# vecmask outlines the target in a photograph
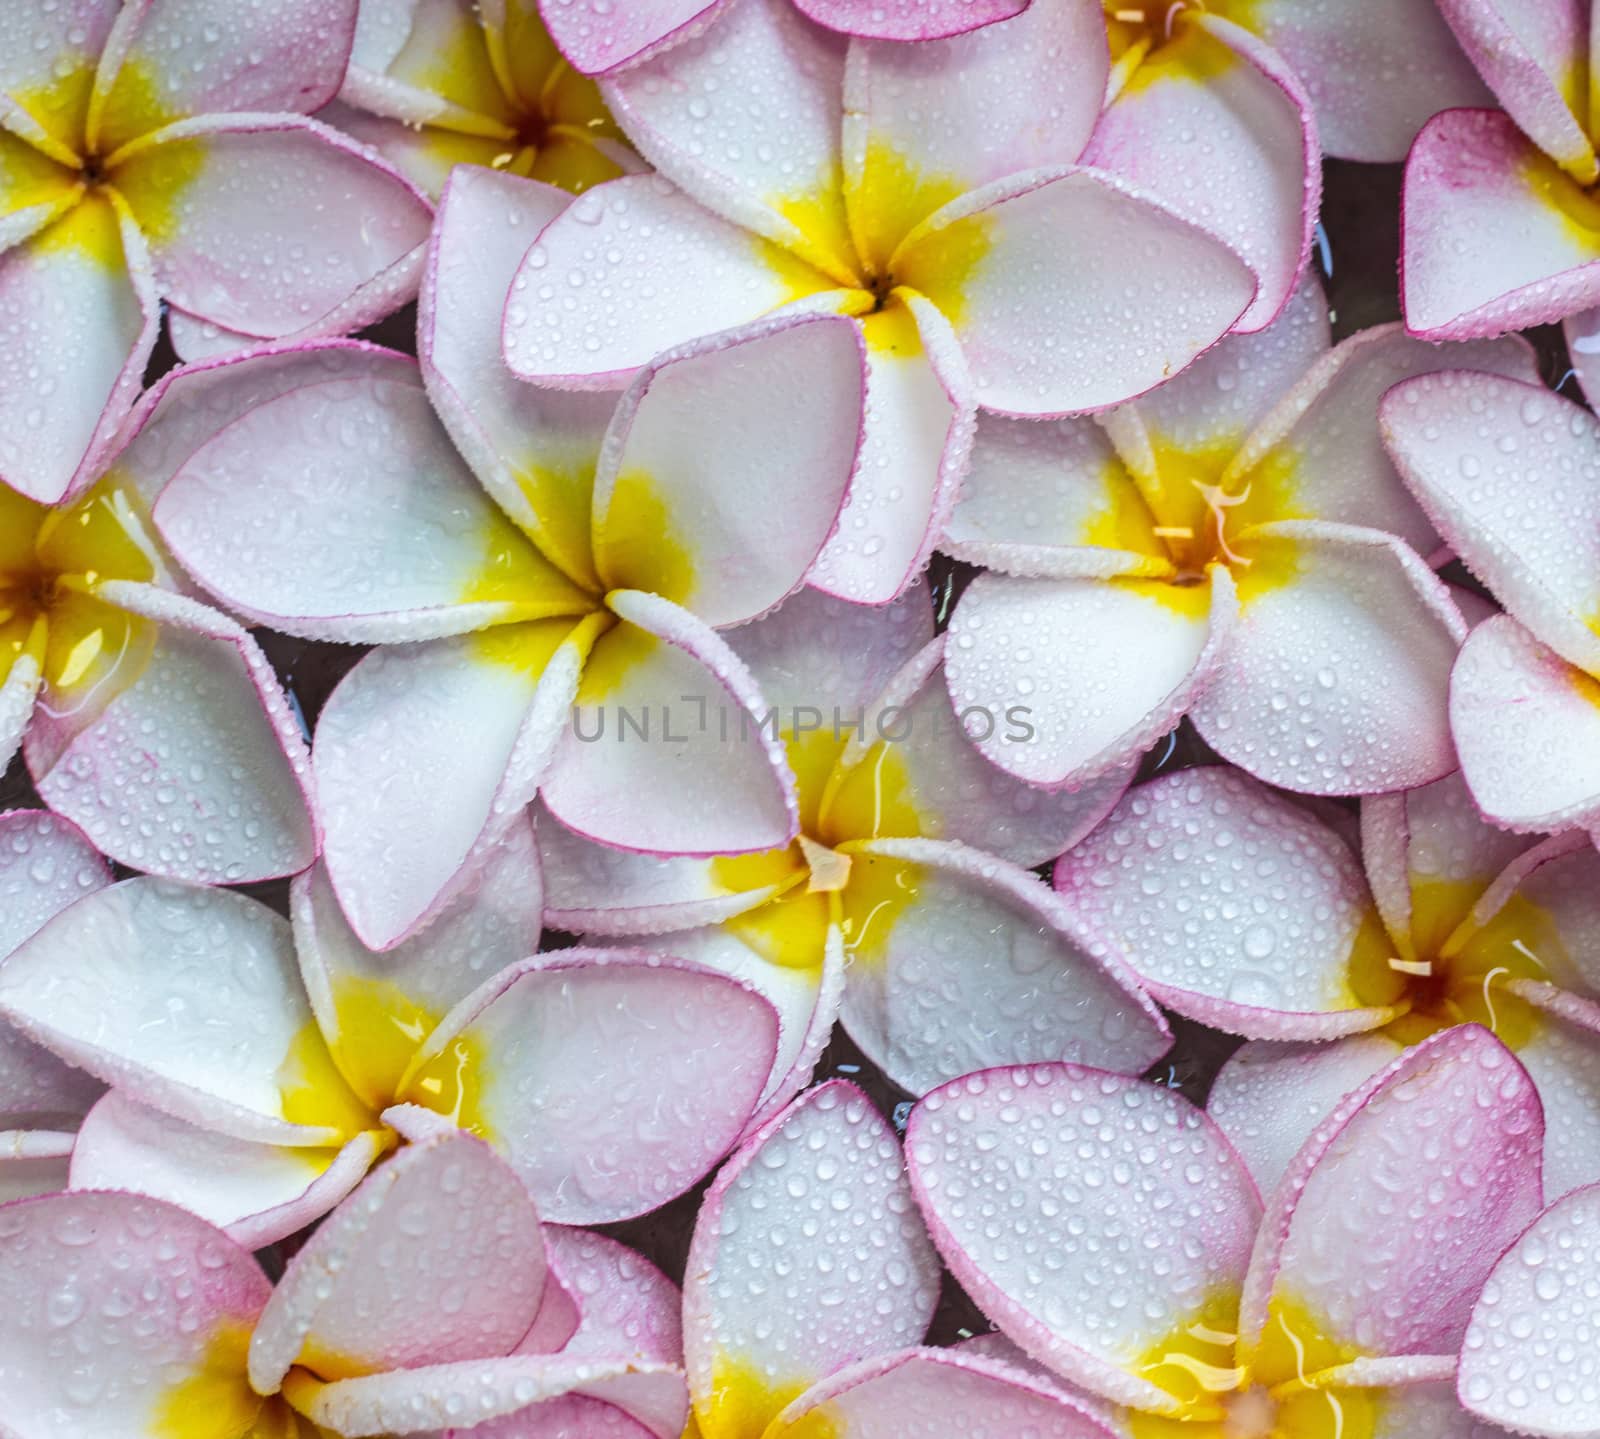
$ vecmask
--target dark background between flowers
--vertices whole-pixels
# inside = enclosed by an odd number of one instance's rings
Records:
[[[1322,215],[1313,257],[1332,308],[1334,340],[1400,318],[1396,275],[1402,166],[1326,161]],[[333,688],[363,653],[362,647],[307,641],[256,629],[257,638],[310,728]],[[1147,1076],[1203,1104],[1218,1069],[1241,1041],[1169,1014],[1177,1043]],[[647,1256],[680,1282],[703,1186],[646,1217],[602,1228]],[[816,1081],[840,1076],[855,1082],[902,1129],[911,1098],[868,1062],[841,1028],[837,1029],[816,1070]],[[1215,755],[1186,721],[1146,756],[1138,779],[1175,769],[1218,762]],[[991,1327],[949,1275],[929,1340],[944,1344]],[[1530,330],[1545,381],[1581,403],[1558,326]],[[935,554],[927,581],[939,627],[975,570]],[[415,306],[410,306],[362,333],[362,338],[415,354]],[[0,778],[0,810],[40,804],[19,757]],[[248,893],[287,915],[286,880],[242,887]],[[163,337],[145,377],[149,384],[177,363]],[[292,1238],[261,1255],[274,1273],[300,1240]],[[547,930],[542,947],[552,950],[574,944],[575,936]],[[1477,588],[1458,564],[1450,566],[1445,576]]]

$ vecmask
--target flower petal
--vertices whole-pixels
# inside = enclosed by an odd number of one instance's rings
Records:
[[[841,1018],[857,1043],[901,1088],[920,1095],[960,1074],[996,1065],[1069,1060],[1132,1074],[1144,1070],[1170,1048],[1171,1036],[1162,1018],[1118,959],[1104,957],[1037,877],[958,843],[885,839],[847,845],[852,874],[844,896],[846,951],[851,963]]]
[[[913,226],[953,197],[1019,171],[1078,161],[1100,116],[1109,66],[1103,15],[1081,0],[1032,0],[1024,12],[996,29],[917,47],[869,43],[852,47],[846,82],[846,179],[853,228],[870,250],[891,248]],[[1042,93],[1051,96],[1048,107],[1037,103]]]
[[[532,240],[569,204],[570,196],[549,186],[473,166],[452,169],[430,243],[419,306],[418,355],[430,399],[461,454],[496,502],[563,572],[580,583],[594,583],[591,537],[594,470],[615,404],[614,396],[563,393],[530,386],[507,372],[502,351],[503,319],[511,282]]]
[[[891,0],[887,4],[880,0],[796,0],[797,7],[814,21],[836,31],[855,36],[891,40],[926,41],[962,34],[1014,17],[1028,7],[1032,0]]]
[[[26,1034],[105,1081],[173,1115],[241,1139],[300,1146],[332,1145],[343,1138],[333,1120],[338,1093],[297,1070],[292,1057],[297,1045],[312,1044],[304,1057],[314,1061],[320,1045],[300,986],[288,924],[263,905],[232,892],[136,877],[87,896],[58,915],[0,966],[0,1011]]]
[[[955,502],[967,464],[977,407],[963,358],[946,318],[922,297],[905,293],[886,309],[863,320],[867,362],[866,404],[859,457],[837,528],[809,574],[809,581],[820,589],[862,603],[883,603],[903,592],[922,571]]]
[[[74,0],[47,11],[37,6],[6,11],[0,22],[0,91],[21,99],[23,111],[51,139],[70,148],[81,142],[84,117],[96,65],[122,5],[121,0]]]
[[[928,1095],[912,1112],[905,1151],[913,1188],[942,1256],[964,1288],[1014,1341],[1072,1383],[1120,1402],[1150,1408],[1172,1407],[1172,1397],[1138,1372],[1142,1354],[1243,1278],[1261,1206],[1252,1182],[1226,1140],[1204,1114],[1169,1089],[1066,1064],[967,1075]],[[1116,1291],[1120,1305],[1084,1306],[1081,1295]]]
[[[238,10],[220,0],[148,0],[125,8],[108,44],[96,81],[96,147],[105,156],[133,139],[177,119],[223,112],[283,112],[311,114],[334,97],[342,80],[355,28],[357,5],[351,0],[282,0],[270,8]]]
[[[726,219],[776,243],[835,276],[839,284],[853,284],[852,254],[839,187],[840,125],[845,48],[842,40],[805,22],[787,0],[752,0],[727,9],[713,25],[672,48],[670,54],[632,67],[603,85],[604,98],[635,147],[667,178]],[[698,334],[720,327],[702,324]]]
[[[112,178],[148,241],[161,294],[192,315],[251,336],[288,336],[305,331],[402,264],[415,284],[412,254],[426,239],[431,213],[425,198],[362,147],[315,121],[282,115],[209,117],[176,123],[145,140],[113,166]],[[389,310],[408,297],[403,288],[385,294]],[[315,207],[296,202],[310,191],[319,197]]]
[[[1192,23],[1178,22],[1171,39],[1149,52],[1102,116],[1083,160],[1124,178],[1165,202],[1174,212],[1224,241],[1249,265],[1258,282],[1254,301],[1236,325],[1246,333],[1266,327],[1286,305],[1306,264],[1321,193],[1320,149],[1308,98],[1297,76],[1272,49],[1227,19],[1198,14]]]
[[[0,1132],[0,1149],[6,1151],[0,1157],[0,1204],[58,1193],[68,1188],[68,1167],[74,1136],[70,1134],[50,1135],[40,1131]]]
[[[538,951],[543,898],[538,855],[529,821],[521,810],[493,847],[478,860],[460,891],[416,934],[381,955],[363,945],[341,910],[324,865],[316,865],[291,886],[291,914],[301,972],[314,1013],[336,1066],[362,1100],[379,1111],[393,1102],[406,1067],[422,1039],[451,1008],[495,972]]]
[[[1439,0],[1439,10],[1467,55],[1513,120],[1547,155],[1586,184],[1596,179],[1596,155],[1579,117],[1588,118],[1588,9],[1577,0],[1558,0],[1531,10],[1505,0]]]
[[[96,713],[91,706],[76,714],[43,708],[29,731],[23,750],[41,798],[79,824],[107,857],[158,875],[201,883],[248,882],[296,873],[312,861],[318,841],[309,806],[309,766],[304,737],[268,661],[248,631],[216,610],[151,585],[106,581],[97,591],[101,599],[159,624],[153,648],[135,678]]]
[[[898,1140],[864,1094],[847,1082],[834,1080],[806,1093],[735,1154],[711,1185],[698,1218],[686,1272],[684,1304],[687,1369],[700,1432],[707,1439],[738,1439],[763,1429],[784,1405],[837,1368],[920,1340],[934,1312],[939,1266],[912,1200]]]
[[[1463,646],[1451,677],[1450,722],[1465,778],[1478,805],[1492,822],[1529,833],[1593,826],[1600,816],[1600,689],[1589,674],[1568,664],[1509,616],[1495,616],[1475,629]]]
[[[1384,436],[1393,460],[1447,542],[1515,617],[1574,664],[1600,671],[1600,428],[1592,413],[1534,383],[1473,373],[1446,373],[1413,380],[1386,397],[1381,411]]]
[[[1321,521],[1284,521],[1255,528],[1251,555],[1267,577],[1264,588],[1246,594],[1213,679],[1189,710],[1192,720],[1213,749],[1258,777],[1286,788],[1321,794],[1361,794],[1412,787],[1437,779],[1455,766],[1446,709],[1450,670],[1467,629],[1445,586],[1410,548],[1383,531]]]
[[[571,950],[510,966],[462,1001],[425,1043],[407,1087],[418,1098],[490,1138],[527,1183],[543,1216],[557,1223],[609,1222],[655,1209],[695,1183],[738,1137],[760,1097],[776,1053],[777,1021],[767,1001],[724,976],[655,955]]]
[[[309,637],[385,643],[455,633],[500,621],[584,613],[593,603],[543,558],[481,491],[434,418],[415,370],[376,350],[354,375],[306,385],[256,405],[192,454],[163,490],[154,515],[163,537],[191,573],[248,618]]]
[[[1055,887],[1085,930],[1110,943],[1162,1003],[1201,1022],[1259,1039],[1322,1039],[1374,1027],[1389,1017],[1388,1011],[1363,1007],[1351,988],[1350,966],[1372,938],[1375,917],[1358,862],[1342,838],[1299,807],[1236,770],[1211,766],[1162,776],[1130,792],[1105,824],[1055,865]]]
[[[71,1187],[78,1190],[123,1190],[174,1203],[227,1231],[236,1242],[253,1249],[264,1248],[317,1221],[347,1196],[384,1152],[383,1138],[373,1130],[359,1133],[341,1148],[288,1148],[233,1138],[165,1114],[114,1090],[99,1101],[85,1119],[72,1152]]]
[[[503,335],[507,365],[519,377],[564,388],[616,389],[657,354],[698,337],[743,325],[800,296],[834,289],[836,282],[703,207],[694,197],[653,176],[626,176],[586,191],[542,232],[519,267],[506,305]]]
[[[1232,581],[1216,569],[1207,606],[1204,593],[1164,585],[1093,579],[1025,580],[996,575],[981,575],[968,587],[952,617],[946,651],[946,679],[958,714],[987,710],[994,720],[986,737],[974,740],[982,755],[1007,772],[1035,785],[1083,784],[1117,770],[1176,724],[1208,681],[1237,619]],[[1073,636],[1071,646],[1039,641],[1060,634]]]
[[[1091,170],[1025,171],[948,204],[908,240],[896,262],[896,278],[926,295],[949,319],[970,367],[980,404],[1003,413],[1038,416],[1093,409],[1130,399],[1178,372],[1231,328],[1252,302],[1254,281],[1245,265],[1223,243],[1113,178]],[[1142,298],[1131,316],[1125,300],[1131,286]]]
[[[551,36],[569,63],[583,74],[605,75],[694,33],[727,6],[727,0],[637,0],[630,5],[605,7],[566,3],[540,3],[540,11]]]
[[[1492,103],[1488,90],[1454,41],[1432,0],[1398,0],[1376,8],[1352,0],[1308,6],[1297,0],[1261,0],[1248,9],[1249,26],[1290,63],[1312,98],[1324,150],[1332,157],[1382,163],[1401,162],[1421,125],[1441,110]]]
[[[364,1181],[357,1192],[316,1230],[294,1257],[257,1323],[249,1354],[250,1380],[258,1392],[273,1393],[296,1362],[327,1380],[505,1354],[526,1331],[538,1310],[547,1267],[538,1214],[516,1175],[488,1147],[470,1136],[450,1134],[405,1147]]]
[[[585,1230],[550,1224],[543,1230],[553,1274],[572,1291],[581,1307],[580,1323],[561,1351],[569,1357],[623,1357],[665,1363],[680,1363],[683,1352],[682,1296],[679,1288],[648,1260],[612,1238]]]
[[[135,400],[160,322],[146,246],[138,231],[110,201],[96,195],[85,199],[23,243],[0,254],[0,310],[7,318],[0,370],[0,481],[41,503],[55,503],[99,474],[117,430]]]
[[[472,878],[475,859],[487,853],[531,798],[567,720],[590,632],[558,619],[497,628],[489,633],[373,650],[349,672],[329,698],[319,718],[313,759],[329,877],[355,933],[369,949],[389,949],[417,930]],[[452,796],[448,807],[435,803],[439,792]]]
[[[1537,1018],[1533,1034],[1518,1046],[1517,1054],[1538,1090],[1545,1118],[1544,1183],[1546,1198],[1555,1199],[1577,1188],[1600,1182],[1600,1006],[1535,982],[1523,981],[1507,986],[1535,1007]]]
[[[1403,1046],[1381,1033],[1349,1035],[1332,1043],[1247,1042],[1220,1068],[1205,1108],[1234,1145],[1263,1194],[1274,1192],[1301,1147],[1347,1095],[1358,1089],[1394,1060]]]
[[[244,1380],[242,1347],[272,1288],[251,1254],[202,1220],[166,1203],[116,1193],[68,1193],[8,1204],[0,1221],[0,1384],[6,1393],[6,1428],[29,1439],[72,1439],[88,1433],[129,1436],[160,1433],[174,1423],[192,1422],[197,1401],[218,1433],[244,1432],[262,1404]],[[70,1315],[73,1339],[87,1345],[95,1363],[69,1361],[61,1347],[62,1315]]]
[[[1110,1430],[1048,1386],[1009,1365],[956,1349],[919,1349],[865,1361],[833,1375],[804,1394],[781,1414],[770,1432],[773,1439],[810,1434],[819,1423],[843,1439],[897,1439],[920,1430],[933,1434],[949,1429],[971,1439],[1005,1439],[1024,1434],[1042,1439],[1109,1439]]]
[[[1463,339],[1496,334],[1559,319],[1600,302],[1600,251],[1587,218],[1585,193],[1551,163],[1502,111],[1449,110],[1430,119],[1419,134],[1408,159],[1402,205],[1402,301],[1408,329],[1426,339]]]
[[[1341,1103],[1297,1155],[1268,1206],[1247,1279],[1241,1316],[1241,1340],[1248,1350],[1263,1334],[1271,1300],[1290,1300],[1311,1312],[1324,1339],[1370,1356],[1455,1353],[1478,1290],[1498,1256],[1541,1207],[1540,1162],[1543,1134],[1538,1095],[1514,1056],[1485,1030],[1468,1024],[1439,1033],[1411,1049]]]
[[[865,348],[858,327],[845,317],[799,316],[722,334],[661,358],[642,371],[618,405],[596,470],[594,495],[594,561],[605,590],[635,590],[669,599],[714,628],[740,624],[772,609],[798,587],[836,524],[858,455],[867,395]],[[716,415],[717,441],[708,444],[708,415]]]
[[[721,637],[688,611],[654,595],[614,590],[606,602],[623,624],[599,638],[587,666],[570,723],[561,735],[542,794],[550,813],[580,835],[622,848],[668,854],[728,854],[763,850],[788,843],[796,831],[794,783],[775,735],[761,722],[766,707],[747,670]]]
[[[1500,1258],[1475,1305],[1462,1348],[1458,1392],[1462,1403],[1475,1415],[1520,1433],[1583,1439],[1600,1429],[1600,1388],[1595,1351],[1586,1341],[1598,1321],[1595,1296],[1600,1290],[1600,1252],[1594,1237],[1600,1230],[1600,1185],[1576,1192],[1554,1204]]]

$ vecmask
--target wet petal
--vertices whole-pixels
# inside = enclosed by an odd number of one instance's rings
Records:
[[[856,1043],[900,1086],[917,1095],[964,1072],[995,1066],[1066,1059],[1138,1074],[1166,1052],[1172,1040],[1166,1025],[1119,959],[1106,957],[1035,876],[958,843],[883,839],[846,845],[852,867],[844,899],[844,936],[850,965],[842,1018]]]
[[[913,1112],[907,1131],[907,1160],[914,1190],[940,1252],[965,1289],[1011,1338],[1062,1376],[1098,1395],[1156,1410],[1174,1407],[1174,1399],[1144,1374],[1147,1351],[1243,1280],[1261,1206],[1248,1174],[1222,1135],[1201,1112],[1170,1090],[1066,1064],[968,1075],[927,1096]],[[1121,1295],[1120,1305],[1084,1306],[1079,1297],[1090,1292]]]
[[[621,6],[578,3],[552,3],[539,7],[551,35],[569,62],[582,73],[606,74],[695,32],[705,22],[726,6],[726,0],[637,0],[632,4]]]
[[[1123,956],[1160,1002],[1202,1022],[1255,1038],[1323,1039],[1374,1027],[1390,1016],[1386,1010],[1364,1007],[1352,989],[1351,967],[1370,945],[1383,943],[1358,862],[1342,838],[1300,808],[1242,773],[1223,767],[1207,767],[1159,777],[1129,793],[1103,826],[1056,864],[1055,884],[1077,921]]]
[[[717,1177],[700,1211],[687,1269],[685,1304],[687,1367],[700,1430],[705,1439],[738,1439],[762,1428],[788,1402],[837,1368],[920,1340],[932,1316],[938,1288],[938,1262],[911,1197],[898,1140],[861,1091],[835,1080],[808,1092],[740,1150]]]
[[[1016,16],[1026,8],[1031,0],[891,0],[887,4],[880,0],[795,0],[800,10],[818,23],[850,35],[884,39],[926,41],[964,33]]]

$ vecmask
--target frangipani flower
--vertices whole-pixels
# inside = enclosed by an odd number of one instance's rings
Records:
[[[1600,172],[1590,55],[1591,0],[1529,5],[1516,0],[1437,0],[1439,9],[1503,109],[1449,109],[1435,116],[1420,132],[1407,163],[1403,201],[1402,299],[1407,325],[1419,335],[1454,339],[1491,335],[1570,317],[1600,303],[1600,215],[1592,191]]]
[[[1591,1186],[1555,1202],[1505,1254],[1490,1276],[1472,1314],[1461,1355],[1457,1389],[1464,1409],[1516,1433],[1556,1439],[1591,1439],[1600,1429],[1600,1247],[1600,1186]]]
[[[1517,831],[1546,831],[1600,825],[1600,710],[1594,705],[1600,662],[1600,424],[1590,412],[1535,385],[1480,374],[1441,375],[1401,387],[1383,403],[1382,427],[1389,454],[1441,535],[1509,612],[1480,624],[1463,647],[1451,680],[1450,720],[1465,779],[1487,817]]]
[[[377,319],[408,298],[429,220],[427,203],[393,172],[306,115],[333,97],[344,74],[357,0],[290,0],[244,8],[210,0],[70,0],[45,6],[20,0],[0,14],[0,333],[0,480],[39,502],[56,503],[94,480],[139,387],[166,301],[176,344],[205,322],[235,335],[265,338],[341,332]]]
[[[550,822],[540,822],[549,923],[593,936],[649,935],[649,947],[723,969],[769,996],[784,1031],[764,1113],[784,1103],[807,1079],[838,1014],[866,1054],[897,1084],[916,1094],[978,1065],[1067,1057],[1138,1074],[1165,1053],[1172,1039],[1161,1017],[1116,962],[1095,955],[1044,885],[1027,871],[1087,834],[1115,802],[1130,778],[1126,767],[1078,794],[1044,794],[998,772],[975,752],[951,714],[939,673],[944,641],[934,638],[926,593],[918,588],[887,608],[866,608],[808,590],[729,637],[769,704],[789,754],[799,797],[800,835],[791,845],[759,855],[668,860],[601,848]]]
[[[1315,149],[1237,165],[1231,147],[1216,173],[1203,166],[1207,196],[1151,198],[1130,179],[1091,166],[1173,161],[1133,117],[1100,140],[1096,130],[1109,78],[1103,12],[1088,0],[1035,0],[1022,15],[957,38],[910,45],[838,38],[809,24],[787,0],[752,0],[734,6],[702,35],[608,82],[603,90],[624,132],[664,176],[625,177],[589,191],[547,227],[519,270],[505,309],[505,355],[514,373],[541,385],[585,389],[615,387],[663,348],[776,311],[836,311],[856,317],[869,355],[870,377],[863,459],[838,531],[811,580],[844,598],[885,602],[916,577],[949,511],[967,460],[976,405],[1032,417],[1099,408],[1142,392],[1179,370],[1251,310],[1250,324],[1264,325],[1286,297],[1301,264],[1307,177]],[[1260,214],[1269,234],[1248,258],[1271,278],[1260,285],[1231,243],[1182,217],[1197,205],[1239,221]],[[1284,90],[1242,64],[1271,95],[1268,107],[1300,134]],[[1286,253],[1279,196],[1294,193]]]
[[[530,177],[576,192],[642,166],[610,118],[594,81],[575,71],[547,33],[532,0],[363,0],[339,103],[319,116],[372,145],[419,186],[437,198],[452,165],[470,162]],[[634,4],[616,7],[631,14]]]
[[[946,672],[957,709],[1030,704],[1038,736],[1018,745],[997,722],[978,746],[995,764],[1037,785],[1079,784],[1127,761],[1187,714],[1215,750],[1268,781],[1308,793],[1359,794],[1425,784],[1456,766],[1446,719],[1447,677],[1467,628],[1448,591],[1421,559],[1437,546],[1431,527],[1384,457],[1376,426],[1378,400],[1394,382],[1448,363],[1531,377],[1532,352],[1514,340],[1439,351],[1389,326],[1361,332],[1329,351],[1326,306],[1309,282],[1267,332],[1226,338],[1182,377],[1102,417],[1041,426],[984,416],[963,497],[940,547],[992,570],[967,589],[952,618]]]
[[[933,1316],[940,1268],[911,1196],[899,1142],[862,1093],[841,1080],[808,1091],[735,1154],[713,1182],[696,1223],[684,1288],[684,1346],[694,1419],[685,1439],[933,1439],[952,1434],[985,1439],[1108,1439],[1107,1432],[1076,1407],[1021,1371],[962,1349],[915,1349]]]
[[[651,365],[622,399],[540,394],[506,376],[497,353],[501,296],[526,241],[568,198],[559,190],[473,167],[458,167],[451,180],[425,278],[422,374],[472,470],[463,465],[434,416],[413,364],[399,356],[369,351],[360,377],[309,384],[262,405],[224,431],[176,475],[157,504],[156,523],[204,583],[252,618],[299,635],[380,643],[340,684],[319,718],[313,757],[329,874],[355,929],[372,948],[388,948],[432,914],[542,785],[546,805],[572,827],[607,843],[670,854],[764,850],[795,834],[794,792],[776,738],[737,732],[762,707],[751,677],[716,631],[768,610],[798,586],[834,524],[856,458],[864,385],[860,338],[844,318],[801,315],[714,340]],[[586,744],[580,736],[690,695],[736,716],[731,736],[703,726],[625,746]]]
[[[0,1020],[0,1202],[60,1188],[67,1182],[67,1162],[78,1125],[103,1091],[91,1077],[61,1061]],[[0,814],[0,961],[71,902],[112,882],[108,866],[80,831],[58,817],[41,811],[16,810]]]
[[[677,1436],[686,1410],[672,1285],[624,1247],[584,1232],[545,1229],[516,1176],[479,1141],[452,1133],[421,1142],[387,1162],[302,1246],[275,1289],[247,1250],[197,1216],[160,1201],[118,1192],[67,1193],[7,1204],[0,1212],[0,1378],[6,1397],[6,1429],[18,1439],[257,1439],[288,1436],[421,1433],[518,1413],[523,1424],[616,1420],[607,1434]]]
[[[600,0],[539,0],[539,8],[551,33],[574,68],[591,75],[611,74],[699,35],[732,7],[736,0],[636,0],[623,7]],[[960,35],[1018,14],[1026,8],[1031,0],[792,0],[799,12],[816,23],[849,36],[887,40],[922,41]]]
[[[1307,1143],[1264,1207],[1242,1159],[1205,1115],[1170,1090],[1095,1071],[1056,1065],[970,1075],[926,1096],[911,1115],[905,1149],[913,1187],[943,1259],[987,1315],[1033,1359],[1111,1408],[1115,1432],[1136,1439],[1441,1439],[1473,1433],[1452,1392],[1456,1357],[1474,1300],[1494,1263],[1540,1208],[1540,1101],[1513,1057],[1480,1027],[1465,1026],[1429,1038],[1348,1098]]]
[[[235,370],[175,370],[147,395],[94,486],[55,506],[42,505],[0,485],[0,770],[20,747],[38,794],[52,808],[74,822],[105,856],[149,872],[206,883],[246,882],[297,873],[314,860],[318,836],[306,802],[310,779],[304,736],[263,653],[242,625],[196,599],[150,523],[150,504],[174,467],[228,418],[229,407],[247,398]]]
[[[58,915],[0,965],[0,1012],[29,1037],[115,1087],[86,1118],[71,1161],[74,1188],[127,1188],[179,1202],[255,1246],[290,1233],[330,1209],[396,1141],[454,1124],[489,1140],[517,1170],[548,1220],[606,1222],[651,1210],[694,1184],[743,1132],[769,1079],[778,1025],[767,1002],[729,978],[659,954],[571,951],[536,958],[541,893],[532,834],[525,820],[512,828],[463,896],[415,940],[383,957],[362,948],[343,920],[320,867],[294,884],[294,928],[262,904],[233,893],[134,878],[89,896]]]
[[[1546,1181],[1552,1195],[1600,1177],[1600,856],[1577,834],[1536,844],[1487,825],[1457,775],[1402,794],[1362,800],[1360,862],[1340,833],[1302,807],[1234,770],[1219,767],[1178,772],[1133,790],[1097,833],[1058,861],[1055,883],[1076,923],[1126,961],[1156,998],[1182,1014],[1253,1040],[1223,1067],[1208,1105],[1264,1189],[1273,1186],[1304,1139],[1344,1096],[1404,1048],[1443,1028],[1472,1021],[1489,1027],[1514,1051],[1537,1085],[1547,1119]]]

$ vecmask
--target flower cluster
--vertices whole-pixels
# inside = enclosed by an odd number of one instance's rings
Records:
[[[8,1439],[1469,1439],[1600,1435],[1600,418],[1600,62],[1586,0],[0,0],[0,1433]]]

